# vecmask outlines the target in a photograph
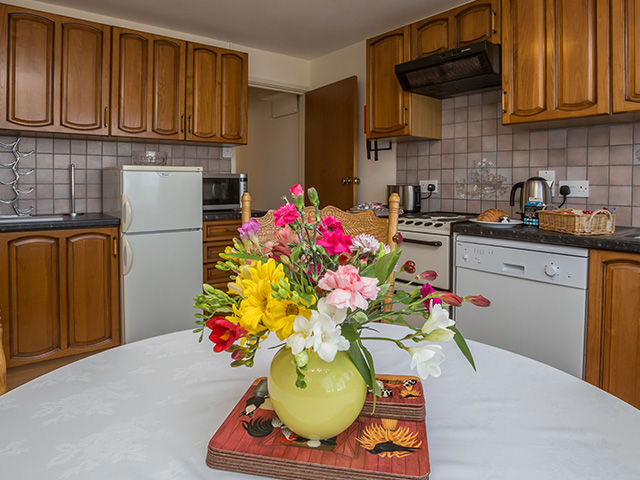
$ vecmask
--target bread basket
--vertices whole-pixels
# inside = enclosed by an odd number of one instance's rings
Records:
[[[589,213],[574,213],[569,210],[558,210],[554,211],[544,210],[540,210],[537,212],[539,220],[539,229],[549,230],[576,235],[600,235],[613,234],[615,230],[615,222],[616,214],[612,213],[605,209],[600,209]]]

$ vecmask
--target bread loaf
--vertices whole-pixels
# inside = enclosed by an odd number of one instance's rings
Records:
[[[492,208],[483,212],[476,218],[480,221],[491,222],[500,222],[500,217],[508,216],[508,214],[501,210]]]

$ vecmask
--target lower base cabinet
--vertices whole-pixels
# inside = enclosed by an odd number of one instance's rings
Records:
[[[640,254],[600,250],[590,250],[589,289],[587,330],[587,353],[585,373],[586,380],[640,409]]]
[[[232,245],[233,238],[238,236],[238,228],[242,226],[240,218],[236,220],[227,220],[209,221],[203,222],[203,282],[217,288],[225,290],[230,280],[228,272],[216,268],[217,262],[221,260],[219,254],[223,252],[227,246]]]
[[[110,348],[120,344],[118,227],[18,232],[0,234],[0,314],[4,329],[3,342],[8,368]]]

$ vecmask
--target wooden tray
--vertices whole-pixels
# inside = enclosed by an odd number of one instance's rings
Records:
[[[211,439],[209,443],[206,462],[208,466],[218,469],[291,480],[359,479],[427,479],[430,471],[428,448],[424,416],[419,420],[382,418],[362,415],[344,432],[332,439],[319,442],[310,442],[293,434],[283,426],[271,408],[266,391],[266,378],[260,378],[255,380]],[[376,412],[386,403],[397,417],[402,410],[415,416],[415,410],[420,410],[419,403],[424,407],[421,383],[414,377],[385,375],[377,377],[386,385],[402,384],[410,378],[411,388],[421,395],[377,399]]]

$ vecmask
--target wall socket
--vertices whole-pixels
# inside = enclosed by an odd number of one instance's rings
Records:
[[[438,181],[434,180],[422,180],[420,181],[421,193],[423,194],[434,193],[438,193]],[[429,185],[433,185],[436,189],[431,192],[429,192],[429,188],[428,190]]]
[[[569,186],[570,190],[570,194],[567,195],[567,197],[589,197],[589,181],[577,181],[559,181],[558,185],[559,188],[565,185]]]
[[[233,154],[233,147],[223,147],[222,150],[222,158],[232,158]]]

